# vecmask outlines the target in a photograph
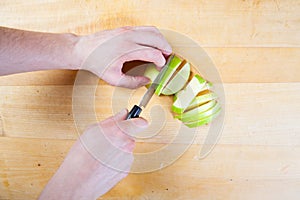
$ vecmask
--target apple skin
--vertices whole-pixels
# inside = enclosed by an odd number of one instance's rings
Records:
[[[185,63],[184,65],[175,75],[168,83],[165,87],[162,92],[163,95],[172,95],[178,92],[184,87],[187,82],[190,75],[190,65],[189,63]]]
[[[214,99],[213,101],[210,101],[200,106],[188,111],[183,113],[183,114],[175,116],[174,118],[176,118],[184,122],[186,122],[193,121],[198,119],[198,116],[200,116],[205,112],[214,107],[217,103]]]
[[[206,90],[205,84],[206,86],[206,80],[203,79],[200,75],[196,74],[187,85],[184,89],[178,92],[176,96],[176,99],[173,104],[171,110],[172,108],[172,111],[179,114],[183,113],[192,101],[197,95],[200,92]]]
[[[202,105],[203,104],[209,102],[209,101],[217,99],[218,96],[213,92],[211,90],[210,92],[199,96],[196,96],[187,108],[186,111],[187,109],[187,111],[195,108]]]
[[[162,94],[166,95],[170,95],[174,94],[172,109],[173,112],[177,114],[173,117],[182,121],[187,127],[192,128],[207,124],[217,117],[221,111],[221,107],[217,100],[217,96],[214,92],[210,91],[212,83],[205,81],[201,76],[197,74],[187,83],[188,79],[190,75],[190,64],[186,63],[180,70],[180,71],[173,75],[182,62],[181,59],[176,56],[174,56],[169,65],[169,67],[162,80],[155,92],[158,95]],[[155,65],[152,62],[146,69],[144,75],[150,79],[151,83],[145,86],[148,88],[155,79],[159,73]],[[185,101],[183,106],[177,106],[183,103],[178,101],[182,98],[184,102]],[[183,90],[182,88],[186,85],[186,86]],[[200,93],[204,91],[207,92]]]
[[[146,85],[147,88],[150,87],[151,84],[155,79],[156,77],[159,73],[159,72],[156,67],[153,63],[149,63],[151,64],[148,64],[144,73],[144,77],[145,76],[151,80],[151,81],[152,82]]]
[[[221,112],[221,106],[216,112],[211,115],[208,116],[197,121],[183,123],[188,127],[191,128],[193,128],[204,125],[209,123],[218,116]]]
[[[199,113],[195,112],[193,114],[193,112],[185,118],[183,119],[185,120],[180,120],[185,123],[189,123],[200,120],[209,116],[216,112],[217,110],[221,108],[220,104],[217,102],[212,101],[210,105],[214,104],[212,105],[214,106],[210,106],[210,108],[203,112]],[[189,112],[191,112],[190,110]]]
[[[155,94],[159,96],[162,92],[164,88],[168,83],[174,72],[175,74],[176,70],[180,65],[182,61],[180,58],[174,55],[174,56],[170,62],[167,70],[161,80],[161,81],[157,87],[155,91]]]
[[[206,90],[209,90],[211,93],[210,89],[212,88],[213,84],[211,82],[207,82],[205,86],[198,94],[193,100],[191,103],[193,103],[194,100],[198,97],[200,92],[202,92]],[[177,94],[180,92],[178,92],[174,94],[173,101],[176,101],[177,97]]]
[[[206,111],[200,114],[196,114],[188,119],[192,119],[192,121],[182,121],[186,126],[191,127],[195,127],[200,126],[206,124],[215,118],[219,115],[221,111],[221,107],[219,103],[217,102],[214,107],[213,107]]]

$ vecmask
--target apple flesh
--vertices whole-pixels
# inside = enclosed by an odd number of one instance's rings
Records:
[[[207,90],[208,92],[212,87],[212,83],[208,82],[206,82],[206,84],[204,88],[202,88],[202,89],[198,94],[197,96],[203,96],[201,94],[202,92]],[[178,92],[174,94],[173,101],[176,101],[177,97],[177,96],[179,92]],[[196,96],[195,98],[197,98]]]
[[[185,122],[184,123],[187,127],[192,128],[207,124],[217,117],[221,112],[221,107],[219,103],[217,103],[216,106],[215,106],[209,110],[203,113],[196,117],[194,118],[198,120]]]
[[[145,70],[144,75],[145,77],[149,78],[151,82],[145,86],[148,88],[155,79],[159,73],[159,72],[156,68],[156,67],[153,63],[149,63],[151,64],[148,64]]]
[[[176,73],[176,71],[174,77],[172,78],[171,79],[164,88],[162,92],[162,94],[166,95],[170,95],[174,94],[178,92],[184,87],[187,82],[190,75],[190,64],[188,63],[184,63],[184,64],[180,70]]]
[[[193,121],[195,121],[199,115],[200,117],[201,115],[201,114],[210,109],[214,107],[214,106],[218,103],[214,100],[201,105],[202,106],[197,107],[193,109],[183,113],[183,114],[175,116],[175,118],[179,119],[184,122]]]
[[[155,91],[155,94],[160,95],[165,87],[168,83],[172,76],[176,71],[176,70],[180,65],[182,61],[179,57],[175,56],[174,56],[170,62],[167,70],[161,80],[158,86]]]
[[[176,93],[182,89],[186,84],[190,75],[190,64],[186,62],[182,62],[181,59],[176,56],[175,55],[171,61],[170,61],[168,69],[165,73],[165,74],[155,92],[158,95],[162,94],[165,95],[172,95]],[[146,69],[143,75],[147,77],[151,80],[151,84],[159,73],[154,64],[149,64]],[[149,88],[149,84],[145,86]],[[179,69],[178,71],[176,70]]]
[[[176,56],[170,61],[168,68],[166,72],[162,78],[155,92],[158,95],[162,94],[165,95],[174,95],[172,110],[175,114],[174,118],[175,118],[181,121],[188,127],[192,128],[200,126],[209,123],[219,115],[221,111],[221,107],[217,99],[217,95],[211,91],[212,84],[204,79],[198,74],[194,75],[190,81],[188,82],[191,73],[191,69],[190,64]],[[146,69],[144,75],[150,79],[152,83],[159,73],[154,64],[149,64]],[[150,87],[149,83],[146,87]]]
[[[206,86],[206,81],[201,77],[199,75],[195,75],[188,84],[185,88],[184,90],[179,91],[176,96],[177,97],[175,101],[172,106],[172,111],[179,114],[184,112],[189,105],[192,101],[197,95],[200,92],[206,89],[205,84]]]
[[[203,104],[213,100],[217,99],[217,95],[213,92],[209,91],[210,92],[199,96],[196,96],[190,104],[186,109],[187,111],[202,105]]]

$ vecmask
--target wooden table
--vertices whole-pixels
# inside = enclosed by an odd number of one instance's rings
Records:
[[[273,199],[298,199],[300,194],[300,43],[300,0],[241,0],[155,1],[98,1],[94,0],[78,1],[73,0],[53,1],[0,1],[0,25],[5,26],[38,31],[57,32],[71,32],[79,34],[87,34],[106,29],[129,25],[152,25],[165,29],[169,29],[185,34],[200,44],[212,59],[219,71],[224,84],[226,99],[226,115],[222,136],[213,152],[206,158],[202,160],[195,159],[202,141],[197,139],[189,150],[174,164],[156,172],[137,175],[131,174],[101,199]],[[0,199],[35,199],[39,194],[49,179],[57,169],[75,140],[76,134],[72,114],[72,88],[76,74],[74,71],[45,71],[0,77]],[[96,108],[105,113],[99,117],[103,119],[112,114],[104,105]],[[112,87],[102,83],[102,90],[107,92],[107,97]],[[157,145],[160,141],[153,141],[150,145]]]

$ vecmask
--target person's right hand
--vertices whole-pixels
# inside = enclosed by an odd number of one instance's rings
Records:
[[[121,180],[126,177],[130,169],[134,159],[132,154],[135,142],[130,135],[140,132],[146,128],[148,124],[146,120],[142,118],[136,118],[128,120],[125,120],[128,113],[125,109],[123,111],[97,124],[90,126],[80,137],[71,149],[64,161],[56,173],[49,182],[42,193],[39,199],[54,199],[52,200],[61,199],[67,200],[76,199],[95,199],[107,192],[116,184]]]
[[[80,68],[86,70],[90,71],[107,82],[112,85],[130,88],[136,88],[147,84],[150,80],[143,76],[131,76],[125,75],[122,71],[123,64],[128,61],[139,60],[149,62],[153,62],[159,69],[166,63],[165,56],[171,55],[172,48],[156,27],[124,27],[121,28],[99,32],[91,35],[84,36],[80,36],[76,46],[77,55],[82,58],[82,63]]]

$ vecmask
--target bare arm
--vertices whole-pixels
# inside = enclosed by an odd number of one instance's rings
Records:
[[[155,63],[159,69],[165,64],[165,56],[169,55],[172,51],[171,47],[156,27],[124,27],[112,30],[107,30],[84,36],[79,36],[72,34],[46,33],[27,31],[0,27],[0,75],[7,75],[17,73],[41,70],[58,69],[82,69],[90,71],[98,76],[110,84],[130,88],[136,88],[148,83],[149,79],[143,76],[127,76],[122,71],[122,67],[125,62],[133,60],[141,60]],[[87,59],[90,65],[85,64]]]
[[[41,200],[65,200],[96,199],[108,191],[121,180],[127,176],[134,159],[133,154],[135,143],[134,139],[127,135],[131,134],[135,134],[144,130],[148,125],[147,121],[141,118],[137,118],[129,120],[125,120],[128,112],[125,109],[117,114],[97,124],[92,125],[86,129],[86,130],[72,147],[62,164],[44,189],[39,198]],[[115,155],[110,158],[104,155]]]
[[[52,69],[82,69],[90,71],[111,84],[131,88],[135,88],[148,83],[149,79],[145,77],[141,76],[132,77],[124,74],[121,70],[124,62],[135,60],[141,60],[155,63],[159,69],[165,64],[165,56],[171,53],[172,49],[157,28],[153,27],[125,27],[113,30],[108,30],[85,36],[78,36],[71,34],[64,34],[42,33],[18,30],[0,27],[0,76],[16,73]],[[66,158],[57,172],[49,182],[42,193],[39,199],[94,199],[105,193],[109,190],[118,182],[128,175],[133,160],[132,152],[134,147],[134,140],[123,130],[129,130],[132,132],[137,132],[141,131],[147,127],[147,122],[141,118],[126,120],[127,112],[125,109],[124,111],[91,127],[85,131],[73,146]],[[117,169],[122,169],[123,173],[108,167],[94,157],[99,151],[106,155],[114,155],[108,162],[114,161],[118,164]],[[106,135],[117,148],[113,145],[109,145],[111,148],[102,149],[106,141]],[[85,147],[89,147],[94,152],[88,152]],[[124,151],[128,153],[127,156],[123,156]]]
[[[71,34],[63,34],[43,33],[20,30],[13,29],[2,27],[0,27],[0,75],[6,75],[15,73],[53,69],[79,69],[81,60],[74,55],[74,47],[78,40],[78,36]]]

